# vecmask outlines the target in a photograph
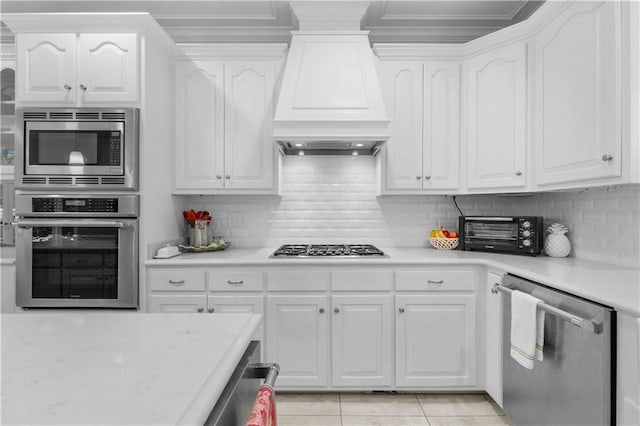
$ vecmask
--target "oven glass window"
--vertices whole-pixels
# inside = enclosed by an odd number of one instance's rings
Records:
[[[32,243],[32,298],[117,299],[118,259],[118,228],[82,227],[34,227]]]
[[[477,244],[482,246],[491,245],[497,248],[508,249],[517,246],[518,236],[518,224],[512,222],[506,223],[502,222],[498,223],[486,222],[469,222],[465,224],[465,243],[473,244]]]
[[[46,166],[50,165],[87,166],[120,166],[121,162],[120,142],[121,138],[120,131],[84,131],[76,130],[72,131],[58,130],[29,130],[29,165],[37,165]]]

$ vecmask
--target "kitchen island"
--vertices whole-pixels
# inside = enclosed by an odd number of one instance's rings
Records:
[[[144,314],[110,311],[68,311],[61,312],[41,312],[2,316],[2,409],[1,424],[203,424],[220,395],[262,320],[261,315],[239,313],[206,315],[174,314]]]

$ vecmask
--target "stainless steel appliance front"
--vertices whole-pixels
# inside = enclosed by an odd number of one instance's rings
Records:
[[[543,301],[537,308],[545,311],[543,362],[536,361],[532,371],[521,366],[510,356],[510,326],[511,296],[503,293],[503,409],[513,424],[542,426],[571,425],[615,425],[615,346],[616,312],[611,308],[507,274],[503,279],[503,284],[495,289],[509,294],[511,290],[526,292]]]
[[[101,108],[82,108],[78,109],[58,108],[24,108],[16,110],[19,131],[16,143],[16,157],[15,180],[17,189],[34,190],[50,189],[79,190],[95,189],[116,190],[136,190],[138,183],[138,110],[130,108],[107,109]]]
[[[48,195],[16,194],[17,219],[16,226],[16,301],[19,307],[94,307],[135,308],[138,304],[138,224],[139,200],[137,195]]]

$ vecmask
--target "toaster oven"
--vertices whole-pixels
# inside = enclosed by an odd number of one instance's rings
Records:
[[[525,216],[500,216],[459,216],[460,249],[465,250],[527,255],[535,256],[540,253],[543,245],[543,217]]]

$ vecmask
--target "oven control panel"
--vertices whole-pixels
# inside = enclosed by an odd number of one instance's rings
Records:
[[[60,213],[71,212],[76,213],[80,212],[93,213],[118,213],[118,198],[71,198],[57,197],[53,198],[49,197],[34,197],[32,200],[32,212],[37,213]]]

